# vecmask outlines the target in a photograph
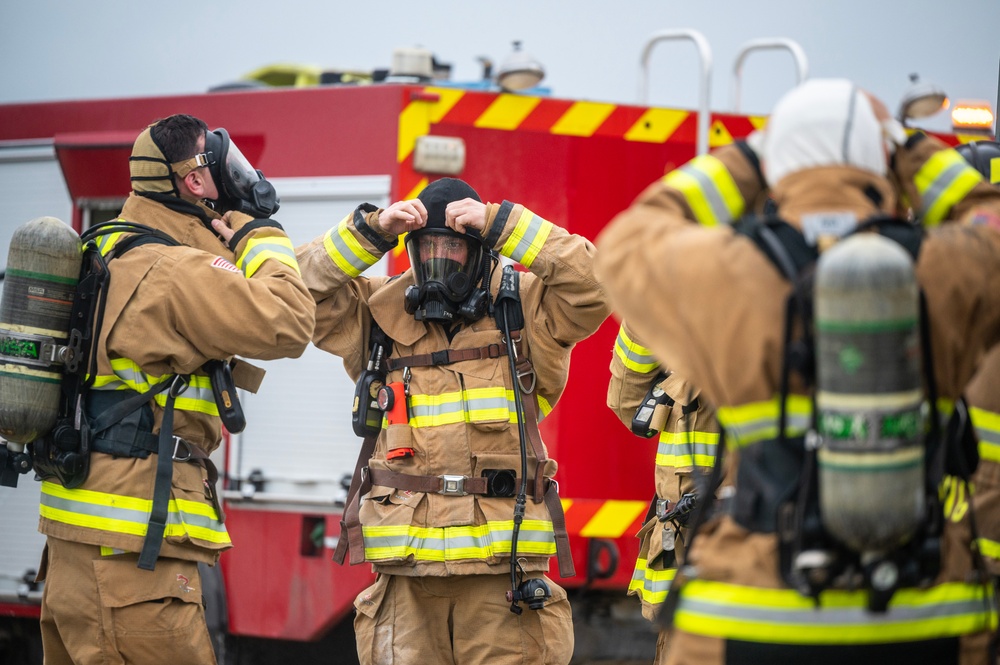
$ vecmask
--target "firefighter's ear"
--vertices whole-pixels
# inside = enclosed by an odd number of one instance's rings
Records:
[[[183,187],[186,187],[193,197],[199,199],[206,197],[207,185],[206,178],[201,169],[194,169],[187,174],[182,180]]]

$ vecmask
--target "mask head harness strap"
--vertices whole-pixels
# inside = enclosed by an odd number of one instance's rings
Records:
[[[167,161],[163,148],[153,135],[152,130],[158,123],[153,123],[140,133],[135,142],[129,159],[130,177],[133,191],[139,194],[151,194],[156,193],[167,194],[177,197],[181,196],[173,177],[175,172],[172,164]],[[188,169],[184,174],[185,175],[192,169]]]

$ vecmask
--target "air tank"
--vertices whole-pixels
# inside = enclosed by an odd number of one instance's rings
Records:
[[[831,534],[858,553],[881,554],[909,541],[925,515],[924,460],[919,311],[919,292],[912,258],[898,243],[873,233],[858,233],[839,242],[821,255],[816,268],[814,317],[816,330],[817,368],[817,411],[820,446],[817,452],[820,511],[823,524]]]
[[[81,266],[82,246],[78,233],[55,217],[40,217],[27,222],[16,230],[10,242],[0,304],[0,437],[15,444],[27,444],[45,434],[54,426],[59,409],[62,368],[66,358],[71,312]]]

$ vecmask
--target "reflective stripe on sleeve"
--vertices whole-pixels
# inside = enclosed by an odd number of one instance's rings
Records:
[[[243,272],[247,278],[252,277],[264,261],[270,259],[276,260],[290,267],[298,273],[300,272],[294,249],[289,238],[278,236],[269,236],[261,238],[250,238],[245,245],[243,253],[237,259],[236,264]]]
[[[695,431],[685,431],[677,432],[663,431],[660,435],[655,462],[657,466],[673,468],[694,467],[710,468],[714,466],[720,434],[715,432]]]
[[[324,246],[328,255],[337,267],[352,278],[357,277],[369,267],[377,262],[378,258],[363,247],[360,241],[350,232],[349,223],[353,218],[353,213],[346,217],[335,227],[330,229],[324,237]]]
[[[693,159],[683,166],[672,171],[663,177],[664,183],[680,192],[684,197],[696,219],[703,226],[713,226],[730,223],[742,215],[746,204],[734,179],[722,161],[711,155],[702,155]]]
[[[526,208],[524,208],[515,227],[500,251],[501,254],[514,260],[529,268],[543,246],[553,227],[551,223],[536,215]]]
[[[634,372],[645,374],[655,371],[661,365],[653,356],[651,351],[632,340],[625,330],[624,326],[620,326],[614,349],[615,354],[623,363],[626,368]]]
[[[914,184],[921,197],[923,208],[920,215],[924,226],[934,226],[946,219],[953,206],[960,202],[977,184],[984,181],[983,176],[975,169],[954,149],[938,151],[923,164],[914,177]]]
[[[979,453],[981,458],[993,462],[1000,463],[1000,414],[971,406],[969,412],[979,443]]]

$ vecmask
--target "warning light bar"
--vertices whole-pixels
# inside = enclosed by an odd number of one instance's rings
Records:
[[[994,114],[991,105],[984,101],[958,101],[952,111],[951,116],[953,129],[957,131],[964,130],[992,131],[994,120]]]

